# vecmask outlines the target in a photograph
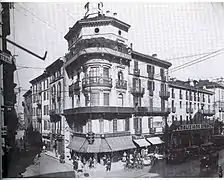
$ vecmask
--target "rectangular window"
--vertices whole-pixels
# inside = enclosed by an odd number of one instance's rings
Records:
[[[152,127],[152,117],[148,118],[148,128],[151,129]]]
[[[188,124],[189,121],[188,116],[186,116],[186,120]]]
[[[46,114],[49,115],[49,105],[46,105]]]
[[[44,100],[46,100],[46,90],[44,93]]]
[[[36,117],[38,114],[38,108],[36,108]]]
[[[186,90],[186,100],[188,100],[188,92]]]
[[[104,93],[104,105],[107,106],[109,105],[109,93]]]
[[[152,92],[155,90],[155,82],[153,81],[148,81],[148,89],[151,93]]]
[[[46,93],[46,97],[47,95],[46,100],[49,100],[49,91],[47,89]]]
[[[129,119],[125,119],[125,131],[129,131],[130,129],[130,123]]]
[[[182,96],[182,92],[180,88],[179,95],[179,99],[180,99],[184,98]]]
[[[47,130],[47,122],[48,121],[44,120],[44,130]]]
[[[97,67],[92,67],[90,70],[90,77],[97,77],[99,73],[99,68]]]
[[[182,109],[182,101],[180,101],[180,109]]]
[[[182,115],[180,115],[180,122],[182,125]]]
[[[138,61],[134,61],[134,69],[138,69]]]
[[[154,74],[155,67],[150,65],[147,65],[147,73],[150,74]]]
[[[44,115],[46,115],[46,105],[44,105]]]
[[[162,69],[161,67],[160,72],[161,77],[164,77],[165,76],[165,72],[163,68]]]
[[[98,106],[99,104],[99,93],[91,93],[91,106]]]
[[[103,77],[108,78],[109,78],[109,68],[104,67],[103,70]]]
[[[117,119],[114,119],[113,122],[113,132],[117,132]]]

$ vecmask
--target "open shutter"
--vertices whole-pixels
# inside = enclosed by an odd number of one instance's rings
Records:
[[[136,89],[136,80],[137,79],[133,78],[133,89]]]
[[[152,73],[155,74],[155,67],[153,65],[152,69]]]

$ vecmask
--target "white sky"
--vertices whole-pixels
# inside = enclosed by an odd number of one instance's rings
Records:
[[[151,55],[155,53],[158,54],[158,58],[167,59],[183,56],[215,51],[224,48],[224,6],[220,3],[161,3],[156,3],[138,2],[130,2],[132,3],[124,2],[104,2],[104,11],[108,10],[118,13],[117,18],[131,25],[129,33],[129,40],[133,45],[134,50]],[[27,3],[15,3],[14,18],[14,26],[11,27],[11,39],[23,46],[33,51],[43,57],[45,51],[49,51],[45,62],[38,59],[17,48],[9,46],[13,54],[18,55],[16,64],[20,66],[27,66],[44,68],[48,65],[67,52],[67,43],[63,36],[68,32],[69,27],[73,26],[77,20],[83,18],[85,12],[84,8],[85,2],[47,3],[42,2],[38,3],[31,2]],[[224,53],[216,57],[170,74],[173,77],[185,80],[189,78],[215,78],[223,76],[223,72],[224,62],[223,63]],[[15,72],[15,79],[17,83],[19,82],[18,86],[22,87],[21,96],[30,88],[29,81],[42,73],[44,69],[21,69],[18,67],[18,78]],[[170,60],[174,67],[197,58],[196,57],[182,59]],[[20,97],[18,102],[19,104],[19,110],[22,110],[21,103],[23,99]]]

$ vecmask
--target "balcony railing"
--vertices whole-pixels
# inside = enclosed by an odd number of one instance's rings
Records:
[[[201,111],[203,115],[207,116],[211,116],[215,115],[215,110],[209,109],[204,109]]]
[[[83,78],[82,83],[83,88],[87,87],[96,86],[100,86],[107,87],[111,88],[112,86],[112,78],[106,77],[101,77],[97,76],[99,77],[93,77]]]
[[[135,96],[143,96],[145,92],[145,88],[131,88],[131,93]]]
[[[154,73],[153,72],[149,72],[148,75],[148,76],[150,79],[154,79]]]
[[[116,83],[116,88],[118,89],[122,89],[127,90],[127,81],[125,80],[117,80]]]
[[[170,113],[170,108],[154,107],[138,107],[136,108],[135,109],[135,114],[140,116],[149,115],[155,116],[160,115],[166,115]]]
[[[164,99],[168,99],[170,96],[170,92],[168,91],[160,91],[159,94],[160,97]]]
[[[172,107],[172,113],[176,113],[176,107]]]
[[[80,85],[79,81],[76,81],[76,82],[70,85],[69,88],[69,94],[70,96],[77,92],[78,90],[79,92],[81,88]]]
[[[133,70],[134,72],[135,77],[136,76],[140,76],[140,69],[135,69]]]

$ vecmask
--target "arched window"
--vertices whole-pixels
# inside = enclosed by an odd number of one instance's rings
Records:
[[[123,79],[123,75],[122,71],[119,71],[118,74],[118,81],[122,81]]]
[[[118,96],[118,106],[123,106],[123,94],[120,93]]]

